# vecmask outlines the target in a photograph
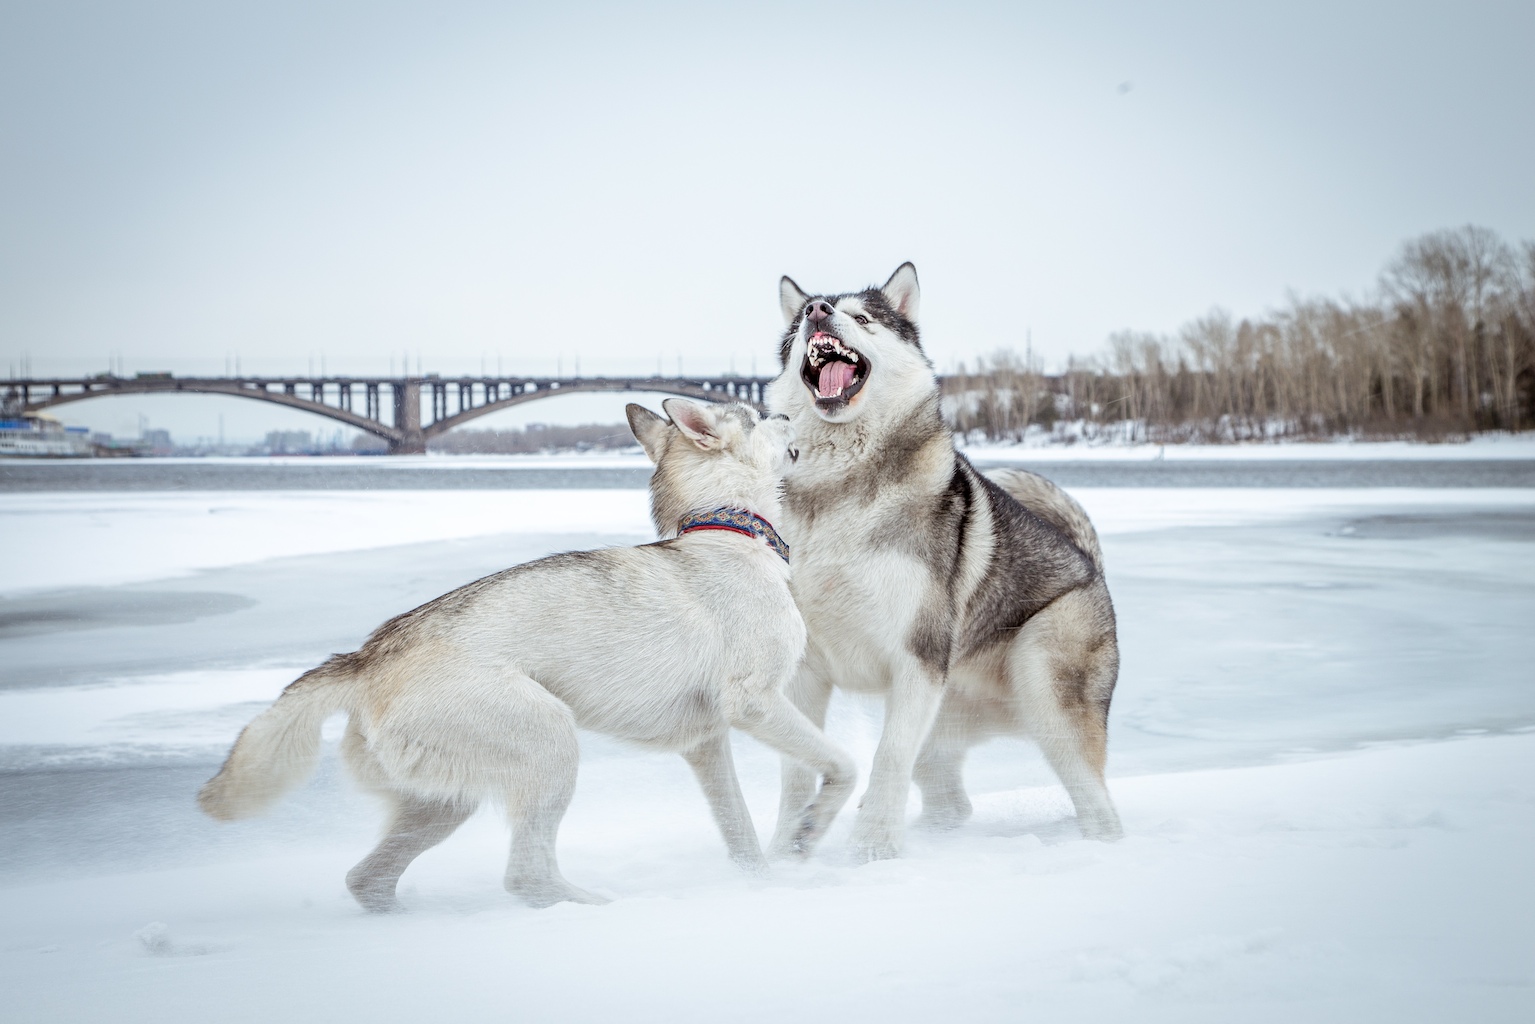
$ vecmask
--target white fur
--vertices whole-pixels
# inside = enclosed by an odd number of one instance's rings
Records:
[[[651,747],[681,751],[699,777],[731,855],[746,867],[759,868],[763,858],[731,763],[728,729],[738,727],[823,775],[821,794],[804,808],[795,835],[797,850],[808,852],[846,800],[856,779],[853,765],[784,697],[783,688],[804,651],[805,627],[788,590],[789,568],[763,540],[734,533],[698,532],[677,537],[676,518],[656,521],[664,543],[551,557],[471,584],[382,626],[356,654],[339,656],[296,682],[242,733],[223,769],[198,796],[208,814],[230,820],[256,812],[308,773],[325,713],[343,709],[350,716],[343,748],[348,765],[366,785],[390,798],[394,812],[385,839],[347,878],[354,895],[369,909],[392,909],[397,878],[416,855],[445,838],[485,798],[505,803],[514,831],[506,888],[538,906],[562,900],[599,901],[564,880],[555,861],[556,829],[573,792],[578,756],[576,728],[588,728]],[[774,519],[790,426],[779,418],[746,426],[729,410],[671,399],[665,406],[685,431],[637,406],[629,407],[636,434],[658,465],[654,483],[658,509],[706,509],[737,504]]]

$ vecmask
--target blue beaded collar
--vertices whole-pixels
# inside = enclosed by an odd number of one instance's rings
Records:
[[[745,509],[725,507],[705,513],[692,513],[682,519],[677,535],[700,530],[726,530],[764,539],[773,550],[788,564],[790,555],[789,546],[783,541],[772,524],[762,517]]]

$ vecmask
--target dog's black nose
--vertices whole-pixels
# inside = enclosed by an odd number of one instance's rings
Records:
[[[806,318],[811,324],[816,324],[830,317],[834,311],[832,305],[825,300],[817,299],[810,302],[806,309]]]

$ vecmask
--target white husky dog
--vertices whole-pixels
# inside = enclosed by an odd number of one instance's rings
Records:
[[[781,474],[792,457],[790,424],[741,405],[704,406],[672,398],[663,404],[671,422],[635,404],[627,407],[631,427],[656,467],[651,484],[652,516],[662,540],[648,545],[554,555],[483,578],[383,624],[355,653],[337,655],[288,686],[277,702],[244,729],[219,773],[199,792],[199,805],[213,817],[229,821],[257,813],[310,773],[316,759],[322,721],[336,710],[349,714],[342,754],[359,781],[388,799],[393,811],[383,840],[346,878],[350,891],[369,911],[395,910],[397,880],[415,858],[450,835],[486,799],[504,802],[514,833],[504,886],[533,905],[606,901],[566,882],[556,865],[556,835],[577,780],[579,726],[656,748],[680,751],[698,777],[732,857],[746,868],[761,867],[763,856],[736,778],[727,731],[736,726],[823,776],[823,786],[799,817],[794,845],[808,851],[844,804],[857,778],[851,760],[785,698],[783,688],[803,653],[806,630],[788,589],[788,552],[769,523],[779,512]]]

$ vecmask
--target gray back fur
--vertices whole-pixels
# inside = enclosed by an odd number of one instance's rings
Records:
[[[1078,502],[1052,481],[1036,473],[1021,469],[1009,468],[990,471],[986,475],[1019,503],[1063,532],[1080,549],[1087,555],[1099,572],[1103,570],[1102,552],[1097,535],[1085,511]]]

